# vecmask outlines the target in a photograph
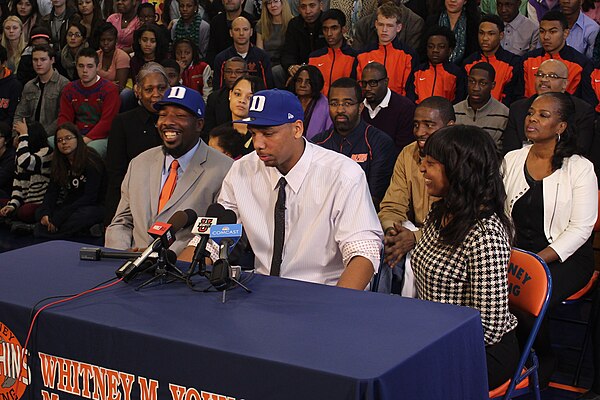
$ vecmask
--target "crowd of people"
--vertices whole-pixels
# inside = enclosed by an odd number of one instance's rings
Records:
[[[0,221],[14,234],[31,234],[43,238],[104,237],[107,248],[140,249],[151,243],[147,230],[154,221],[165,221],[179,209],[192,208],[200,214],[215,201],[236,212],[248,235],[239,246],[260,273],[364,290],[381,264],[392,271],[388,288],[393,293],[473,307],[481,312],[487,355],[490,388],[502,384],[513,373],[518,357],[518,343],[528,332],[530,317],[509,311],[506,267],[512,245],[536,253],[548,263],[554,283],[551,308],[586,285],[593,273],[592,229],[598,213],[600,74],[600,1],[584,0],[297,0],[158,0],[12,0],[0,6]],[[547,385],[556,363],[545,323],[534,346],[540,358],[541,385]],[[198,241],[185,229],[171,248],[184,260],[189,260]],[[597,377],[587,398],[600,400],[600,381]]]

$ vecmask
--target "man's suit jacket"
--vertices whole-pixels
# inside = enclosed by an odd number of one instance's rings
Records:
[[[508,122],[502,138],[502,145],[503,155],[513,150],[522,148],[523,143],[526,139],[524,128],[526,115],[531,105],[537,96],[537,95],[513,102],[509,110]],[[593,107],[585,101],[571,95],[575,108],[575,114],[573,119],[576,125],[575,129],[577,134],[577,144],[582,153],[586,158],[590,158],[594,134],[594,127],[595,113]],[[595,165],[597,161],[591,160]]]
[[[160,213],[157,212],[161,187],[161,174],[165,156],[162,147],[155,147],[144,152],[132,160],[121,187],[121,199],[114,218],[106,232],[106,247],[117,249],[125,249],[133,247],[145,248],[153,241],[147,231],[155,221],[167,222],[172,215],[179,210],[192,209],[199,215],[203,215],[210,204],[216,201],[223,180],[233,162],[230,158],[204,144],[201,140],[199,145],[184,173],[179,176],[173,194]],[[169,248],[178,254],[184,249],[192,238],[191,226],[176,233],[176,242]]]

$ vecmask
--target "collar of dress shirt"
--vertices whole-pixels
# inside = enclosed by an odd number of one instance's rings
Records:
[[[286,175],[282,175],[276,167],[268,167],[269,177],[272,189],[275,190],[280,178],[284,177],[288,185],[293,192],[297,193],[301,187],[302,183],[310,169],[310,165],[312,160],[313,150],[314,145],[310,143],[305,139],[303,139],[305,146],[303,154],[299,160]]]
[[[388,88],[385,96],[379,105],[378,105],[373,109],[371,108],[366,99],[363,100],[364,104],[367,108],[370,113],[374,113],[379,109],[388,107],[391,97],[391,90]]]
[[[177,159],[179,163],[179,168],[181,171],[181,173],[184,173],[198,147],[200,145],[201,139],[199,139],[196,145],[191,149],[183,155]],[[170,154],[166,153],[163,168],[163,174],[168,173],[168,171],[172,162],[175,158]]]

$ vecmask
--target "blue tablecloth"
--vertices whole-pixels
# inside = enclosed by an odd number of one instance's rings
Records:
[[[265,276],[253,276],[247,284],[253,292],[249,294],[239,289],[228,291],[226,304],[221,302],[221,293],[200,293],[191,291],[182,282],[133,291],[140,278],[127,284],[121,282],[110,288],[49,309],[41,313],[33,334],[31,367],[32,383],[24,396],[58,395],[53,399],[90,398],[97,389],[99,398],[142,399],[186,399],[304,399],[483,399],[488,394],[482,329],[478,312],[471,309],[380,294],[343,289]],[[24,345],[31,307],[44,297],[79,293],[113,277],[120,261],[79,261],[79,243],[55,241],[0,254],[0,330],[6,326]],[[0,354],[0,385],[2,381],[2,358]],[[198,277],[199,286],[205,285],[205,279]]]

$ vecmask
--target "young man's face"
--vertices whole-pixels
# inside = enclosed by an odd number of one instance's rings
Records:
[[[396,17],[389,18],[378,14],[375,24],[380,45],[386,45],[390,43],[395,39],[397,35],[402,29],[402,24],[397,21]]]
[[[440,64],[448,61],[453,49],[450,46],[447,37],[440,35],[433,35],[428,38],[427,43],[427,56],[430,62],[434,65]]]
[[[497,0],[497,11],[499,16],[500,16],[504,23],[508,23],[513,21],[517,16],[519,12],[519,6],[520,0]]]
[[[95,82],[97,74],[98,65],[93,57],[82,56],[77,59],[76,67],[79,77],[81,81],[84,86],[88,86]]]
[[[248,20],[242,17],[237,17],[233,22],[230,31],[230,35],[232,38],[234,43],[240,46],[244,46],[249,44],[252,33],[252,29],[250,24]]]
[[[567,37],[569,33],[569,29],[564,29],[559,21],[551,21],[541,20],[539,28],[539,35],[541,44],[545,51],[549,53],[554,53],[560,50],[566,42]]]
[[[38,76],[43,76],[52,70],[52,66],[54,62],[54,58],[49,57],[48,53],[45,51],[34,51],[32,54],[32,62],[34,70]]]
[[[482,51],[486,53],[490,52],[494,52],[500,47],[500,43],[504,36],[504,32],[500,32],[499,28],[496,24],[489,22],[483,22],[479,25],[478,38],[479,44]]]
[[[343,40],[344,36],[344,29],[337,20],[333,19],[328,19],[323,21],[322,28],[323,34],[327,43],[328,47],[333,48],[337,48],[341,47]]]

